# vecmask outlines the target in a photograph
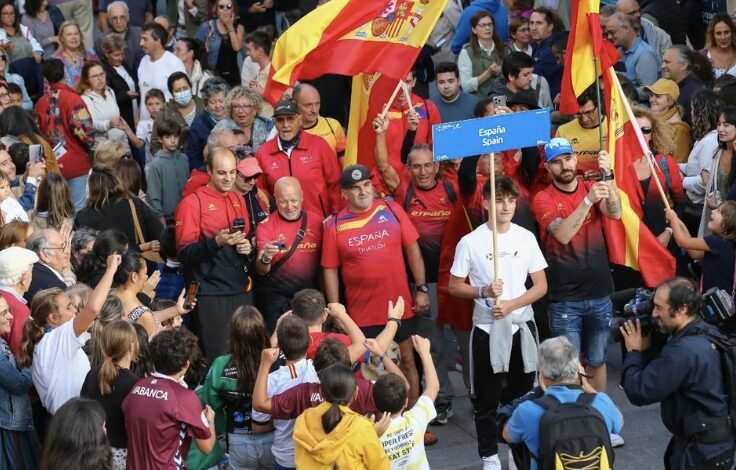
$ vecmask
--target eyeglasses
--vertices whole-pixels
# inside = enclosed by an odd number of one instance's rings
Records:
[[[254,105],[250,104],[233,104],[232,107],[233,110],[244,110],[253,109]]]
[[[595,114],[598,108],[594,108],[589,110],[584,111],[580,111],[574,114],[578,118],[579,118],[583,116],[589,117],[593,117]]]
[[[101,79],[105,77],[106,75],[106,74],[103,70],[103,72],[93,75],[91,75],[87,78],[92,79]]]
[[[219,4],[218,7],[221,10],[231,10],[233,9],[233,5],[231,4]]]
[[[487,22],[489,23],[479,23],[475,26],[477,27],[487,29],[493,28],[493,23],[491,22]]]
[[[645,127],[641,127],[641,130],[642,134],[648,135],[653,133],[653,128],[649,126],[643,126]]]
[[[256,181],[260,175],[261,174],[257,174],[249,177],[242,174],[243,173],[238,172],[237,175],[240,178],[245,182],[247,183],[251,183]]]
[[[45,247],[45,249],[54,250],[66,250],[67,246],[67,241],[63,242],[61,246],[57,247]]]

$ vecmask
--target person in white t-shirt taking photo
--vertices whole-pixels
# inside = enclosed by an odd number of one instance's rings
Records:
[[[459,298],[474,299],[473,326],[470,342],[471,394],[480,455],[484,469],[501,469],[498,453],[499,431],[495,423],[498,405],[508,403],[532,389],[535,378],[538,337],[531,304],[547,293],[547,282],[544,270],[547,265],[534,235],[529,231],[511,222],[520,190],[508,176],[495,176],[495,202],[491,200],[490,180],[483,185],[484,209],[496,211],[496,227],[498,247],[494,250],[492,224],[490,220],[462,238],[457,246],[448,288],[451,295]],[[494,251],[498,259],[499,274],[494,272]],[[531,276],[532,288],[526,289],[527,276]]]

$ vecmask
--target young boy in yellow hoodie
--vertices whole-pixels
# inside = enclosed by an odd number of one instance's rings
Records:
[[[379,440],[371,420],[352,411],[349,406],[358,393],[355,376],[351,369],[341,364],[335,364],[323,370],[321,374],[321,394],[325,401],[316,407],[305,410],[296,420],[293,436],[295,447],[295,465],[300,470],[344,469],[359,470],[388,470],[391,466]]]

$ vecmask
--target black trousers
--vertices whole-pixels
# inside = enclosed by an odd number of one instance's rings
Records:
[[[234,312],[239,306],[252,305],[252,295],[249,291],[241,294],[226,296],[199,296],[197,300],[196,316],[199,336],[204,354],[209,364],[217,357],[227,352],[230,321]]]
[[[262,314],[267,326],[269,333],[273,333],[278,319],[282,314],[291,309],[291,300],[292,296],[283,295],[272,290],[256,290],[256,305]]]
[[[474,410],[474,418],[478,440],[478,451],[480,457],[489,457],[498,453],[498,443],[500,431],[497,425],[497,410],[499,405],[509,403],[525,394],[532,389],[536,372],[524,373],[523,359],[521,354],[520,335],[518,331],[513,335],[512,348],[508,372],[494,374],[491,366],[489,340],[489,334],[476,327],[472,334],[471,351],[473,363],[473,385],[474,393],[472,399]],[[528,322],[530,329],[535,330],[534,322]]]

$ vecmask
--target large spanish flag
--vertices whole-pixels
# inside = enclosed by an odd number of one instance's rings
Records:
[[[618,54],[611,44],[605,48],[599,18],[599,0],[573,0],[571,11],[571,29],[568,37],[560,98],[560,111],[564,114],[573,114],[579,112],[579,107],[576,98],[591,85],[596,81],[596,71],[595,60],[598,59],[598,75],[618,60]]]
[[[398,80],[408,73],[445,7],[447,0],[331,0],[312,11],[289,28],[278,40],[274,49],[269,78],[264,95],[270,102],[275,103],[287,88],[293,85],[299,80],[313,79],[327,73],[353,76],[362,73],[380,73]]]
[[[641,184],[636,178],[632,178],[630,168],[633,162],[649,152],[646,144],[642,145],[643,138],[614,71],[611,66],[603,75],[606,96],[608,125],[608,151],[612,160],[612,166],[621,198],[622,216],[619,221],[603,218],[610,263],[624,265],[639,271],[646,286],[652,287],[675,275],[675,259],[667,249],[663,247],[642,221],[642,210],[638,200],[638,191],[637,186]]]

